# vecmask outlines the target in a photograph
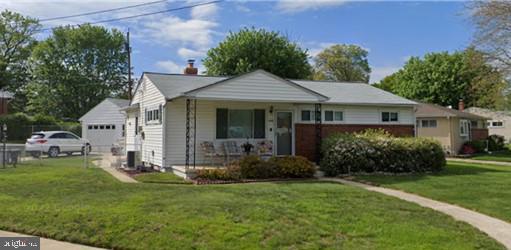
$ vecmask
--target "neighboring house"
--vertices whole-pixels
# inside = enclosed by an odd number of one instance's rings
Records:
[[[487,109],[475,107],[471,107],[464,110],[467,112],[478,115],[484,116],[489,118],[487,125],[490,135],[493,134],[504,136],[507,141],[511,140],[511,112],[505,111],[494,111]]]
[[[7,115],[8,113],[8,106],[10,101],[12,100],[14,95],[11,93],[7,91],[4,91],[0,90],[0,115]]]
[[[120,141],[124,137],[125,129],[125,114],[120,109],[129,105],[129,100],[111,98],[107,98],[93,108],[83,116],[79,120],[82,126],[82,138],[89,140],[93,151],[108,152],[114,144]]]
[[[488,130],[486,127],[486,122],[487,118],[458,110],[433,104],[419,103],[415,114],[417,121],[417,131],[416,136],[421,137],[427,137],[437,139],[442,145],[446,153],[452,155],[457,155],[459,152],[462,146],[465,141],[486,139],[488,136]],[[459,109],[463,110],[463,104],[461,101]]]
[[[262,70],[259,70],[234,77],[219,77],[178,74],[143,73],[135,92],[130,107],[123,109],[127,112],[126,143],[127,151],[139,151],[143,163],[154,167],[173,168],[177,166],[190,166],[194,164],[204,164],[208,162],[200,146],[202,142],[212,142],[217,145],[226,141],[236,141],[239,146],[248,140],[253,143],[268,141],[272,143],[273,155],[301,155],[313,160],[317,160],[320,140],[335,132],[351,132],[364,130],[370,128],[382,128],[397,136],[413,136],[415,120],[414,111],[415,102],[402,98],[364,83],[321,82],[284,79]],[[322,114],[316,119],[316,112]]]

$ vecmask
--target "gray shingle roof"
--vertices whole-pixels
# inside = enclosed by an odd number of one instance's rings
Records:
[[[364,83],[330,82],[324,81],[289,80],[301,86],[323,95],[329,98],[325,103],[345,104],[356,104],[365,105],[369,104],[398,105],[415,105],[416,103],[407,99],[398,96]],[[227,79],[228,77],[198,76],[190,75],[149,73],[143,73],[160,91],[168,99],[173,99],[181,96],[186,92]]]
[[[124,107],[129,106],[130,101],[125,99],[113,98],[106,98],[120,108]]]
[[[324,95],[330,98],[326,103],[345,104],[380,104],[403,105],[413,105],[417,103],[409,100],[377,88],[365,83],[334,82],[322,81],[314,81],[290,80],[302,86]]]
[[[445,107],[434,104],[418,103],[417,107],[416,116],[416,117],[420,118],[421,117],[456,117],[470,119],[488,119],[485,117],[481,116]]]

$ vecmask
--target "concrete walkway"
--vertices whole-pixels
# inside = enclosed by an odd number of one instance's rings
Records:
[[[114,167],[112,166],[115,161],[116,161],[116,157],[111,154],[107,153],[106,153],[102,155],[100,160],[93,161],[93,165],[94,164],[101,168],[118,180],[124,183],[138,183],[138,181],[137,181],[128,175],[118,170]]]
[[[67,242],[59,241],[41,237],[40,240],[41,250],[100,250],[103,248],[98,248],[77,244],[75,244]],[[32,237],[32,236],[0,230],[0,237]]]
[[[391,196],[429,208],[451,216],[457,220],[465,222],[484,232],[505,246],[506,248],[511,249],[511,224],[507,222],[467,209],[454,205],[425,198],[421,196],[387,188],[373,186],[356,182],[335,178],[321,178],[321,180],[336,182],[365,189],[371,191],[380,193]]]
[[[490,161],[483,160],[479,160],[460,158],[446,158],[448,161],[457,162],[473,163],[482,164],[489,164],[507,166],[511,166],[511,162]]]

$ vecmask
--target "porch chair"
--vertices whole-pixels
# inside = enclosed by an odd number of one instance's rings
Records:
[[[273,156],[273,144],[271,140],[263,140],[258,142],[257,141],[256,152],[260,157],[264,159]]]
[[[238,145],[236,141],[226,141],[224,142],[223,143],[224,148],[227,158],[227,163],[228,165],[231,161],[231,157],[234,158],[238,159],[241,158],[242,154],[241,148]]]
[[[224,158],[224,154],[222,150],[218,150],[218,147],[215,147],[215,146],[214,142],[208,141],[204,141],[200,143],[200,147],[206,158],[209,158],[209,161],[212,167],[215,163],[215,158]]]

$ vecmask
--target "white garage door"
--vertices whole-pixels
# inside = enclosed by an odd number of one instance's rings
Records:
[[[89,140],[91,144],[93,151],[102,152],[106,152],[110,151],[111,147],[115,143],[120,139],[122,134],[122,130],[119,126],[123,125],[105,124],[88,124],[86,133],[84,138]]]

